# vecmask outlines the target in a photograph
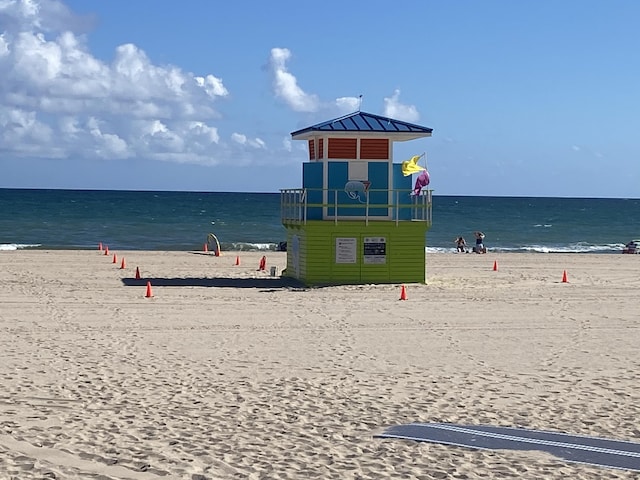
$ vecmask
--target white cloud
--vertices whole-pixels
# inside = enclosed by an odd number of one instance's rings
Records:
[[[253,165],[274,165],[298,162],[305,158],[306,144],[282,137],[282,127],[271,126],[260,135],[240,133],[218,113],[217,103],[232,96],[221,78],[210,73],[194,74],[175,66],[155,63],[144,50],[123,38],[110,60],[99,59],[89,49],[88,36],[95,19],[77,15],[59,0],[0,0],[0,151],[4,157],[78,158],[90,161],[95,158],[116,159],[140,158],[211,165],[226,163]],[[305,122],[321,121],[355,111],[360,107],[360,97],[341,97],[322,101],[318,95],[304,90],[288,67],[292,53],[286,48],[270,49],[269,70],[274,95],[298,117],[291,121],[292,126]],[[415,107],[400,104],[397,91],[391,99],[385,99],[386,113],[396,118],[410,120],[418,117]],[[237,133],[224,133],[224,127]]]
[[[263,140],[259,138],[249,139],[246,135],[237,133],[233,133],[230,138],[235,142],[241,145],[246,145],[258,149],[262,149],[266,148],[266,144]]]
[[[55,0],[49,0],[45,1],[37,0],[0,0],[0,29],[14,33],[17,32],[38,30],[43,32],[60,31],[66,28],[76,29],[81,28],[84,23],[86,23],[86,19],[72,13],[62,2]]]
[[[299,87],[296,77],[289,72],[286,65],[291,56],[290,50],[284,48],[272,48],[269,63],[273,79],[274,94],[281,99],[293,110],[297,112],[316,112],[320,106],[320,102],[317,96],[312,94],[307,93]]]
[[[344,115],[359,110],[361,105],[361,97],[339,97],[332,101],[323,102],[314,94],[307,93],[299,86],[296,76],[288,70],[287,63],[291,57],[291,52],[286,48],[272,48],[269,60],[269,69],[272,76],[273,93],[295,112],[310,113],[321,113],[328,116],[335,115]],[[411,122],[419,121],[420,116],[416,107],[412,105],[405,105],[399,101],[400,90],[395,90],[392,96],[384,99],[384,115],[396,119]]]
[[[357,111],[360,107],[360,97],[340,97],[335,100],[335,104],[339,110],[343,113],[349,113]]]
[[[192,121],[194,122],[189,122],[186,126],[189,132],[192,139],[205,144],[211,144],[219,142],[219,137],[217,128],[209,126],[202,122]]]
[[[45,151],[46,146],[50,145],[53,137],[52,129],[44,123],[38,120],[34,112],[29,112],[15,108],[0,111],[0,134],[1,144],[0,151],[6,152],[10,151],[8,146],[12,145],[16,145],[16,154],[21,156],[40,151]]]
[[[419,120],[420,116],[415,106],[402,104],[399,100],[400,94],[400,90],[396,89],[391,97],[384,97],[384,115],[388,117],[409,122],[416,122]]]
[[[216,163],[210,148],[220,140],[216,128],[210,123],[220,117],[214,107],[216,101],[230,94],[221,79],[211,74],[196,76],[175,66],[155,65],[141,48],[129,43],[117,47],[112,63],[107,63],[91,54],[84,36],[74,33],[82,23],[80,18],[72,14],[64,4],[55,0],[0,0],[0,133],[3,154],[19,156],[32,155],[46,157],[61,157],[106,158],[157,157],[202,163]]]
[[[291,57],[291,51],[286,48],[272,48],[270,54],[268,65],[272,78],[273,93],[295,112],[306,113],[315,113],[330,116],[347,114],[358,110],[360,103],[360,97],[340,97],[332,101],[321,101],[317,95],[305,92],[298,84],[297,77],[288,70],[287,63]]]
[[[235,142],[241,144],[246,144],[246,140],[247,140],[245,135],[237,133],[233,133],[231,136],[231,139]]]
[[[81,131],[78,121],[75,117],[63,116],[58,119],[59,130],[65,134],[65,135],[72,136],[80,132]]]
[[[9,55],[9,45],[6,39],[6,35],[1,33],[0,38],[0,57],[5,57]]]
[[[217,78],[212,75],[208,75],[205,77],[195,77],[196,83],[206,91],[211,97],[220,96],[227,96],[228,92],[222,83],[222,80]]]

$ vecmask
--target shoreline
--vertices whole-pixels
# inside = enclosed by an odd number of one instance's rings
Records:
[[[554,250],[549,247],[541,247],[537,250],[529,247],[507,248],[498,247],[496,248],[488,248],[486,254],[502,255],[517,254],[535,254],[572,255],[576,254],[615,255],[622,254],[624,244],[620,243],[620,248],[606,250],[604,249],[580,250],[571,251],[563,250]],[[99,251],[97,246],[74,247],[64,246],[46,246],[31,244],[0,243],[0,252],[5,251],[66,251]],[[245,250],[232,249],[230,250],[224,249],[220,251],[227,254],[246,253],[286,253],[277,249],[279,242],[264,242],[259,245],[271,245],[267,248],[262,248],[258,247]],[[203,248],[195,249],[185,249],[181,248],[171,249],[139,249],[125,248],[121,251],[138,252],[171,252],[175,253],[194,252],[203,252]],[[457,252],[455,247],[430,247],[425,247],[426,255],[455,254],[461,254],[464,252]],[[470,251],[464,254],[469,254],[480,255]]]
[[[105,476],[112,478],[299,478],[635,478],[637,473],[570,463],[536,451],[490,451],[373,437],[390,426],[414,422],[443,422],[523,427],[640,442],[636,419],[640,411],[638,343],[640,339],[640,320],[637,316],[640,256],[615,254],[578,254],[494,253],[467,255],[427,254],[427,284],[407,284],[407,301],[401,301],[399,284],[349,285],[308,288],[278,286],[268,267],[285,268],[286,252],[267,252],[266,272],[257,270],[264,252],[223,252],[219,257],[201,252],[116,250],[117,262],[97,250],[19,250],[0,252],[0,377],[6,387],[0,397],[0,473],[23,479]],[[145,297],[145,279],[152,279],[153,296]],[[138,266],[143,281],[130,282]]]

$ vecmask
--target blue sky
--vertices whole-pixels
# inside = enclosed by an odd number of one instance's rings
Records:
[[[433,128],[433,137],[395,144],[394,160],[398,162],[425,151],[434,193],[444,195],[640,197],[640,144],[639,140],[640,84],[640,2],[633,0],[598,1],[578,0],[523,2],[508,0],[423,0],[351,2],[332,0],[316,3],[298,1],[248,2],[117,0],[0,0],[0,187],[277,192],[281,188],[300,188],[302,164],[307,158],[305,142],[291,141],[290,132],[357,110],[361,94],[362,110]]]

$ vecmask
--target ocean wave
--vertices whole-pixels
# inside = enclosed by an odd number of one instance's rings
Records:
[[[525,246],[520,249],[530,252],[547,253],[619,253],[625,245],[621,244],[591,245],[580,243],[575,244],[553,246],[545,245],[537,245]]]
[[[277,247],[277,243],[262,243],[240,242],[222,242],[221,245],[222,250],[233,251],[275,251]]]
[[[427,254],[432,253],[455,253],[457,249],[453,248],[435,247],[427,247],[426,246],[425,251]]]
[[[0,251],[4,250],[5,251],[12,251],[20,249],[32,248],[36,248],[42,246],[38,244],[0,244]]]
[[[589,245],[580,243],[567,245],[531,245],[511,247],[500,246],[488,247],[488,253],[494,252],[495,253],[620,253],[624,247],[624,244]],[[426,253],[457,253],[456,248],[442,247],[425,247]]]

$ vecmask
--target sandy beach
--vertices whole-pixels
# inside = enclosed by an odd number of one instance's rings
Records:
[[[637,472],[570,463],[540,451],[492,451],[373,437],[391,426],[415,422],[444,422],[522,427],[640,442],[640,314],[640,255],[576,254],[432,254],[427,256],[427,285],[406,284],[407,301],[400,301],[401,285],[370,285],[300,288],[271,275],[270,267],[285,268],[286,253],[225,252],[218,257],[197,252],[115,251],[107,255],[97,251],[2,251],[0,260],[0,479],[362,479],[501,478],[538,479],[637,478]],[[263,254],[267,260],[265,271],[257,270]],[[147,281],[151,281],[152,297],[147,297]],[[142,279],[134,279],[137,266]]]

